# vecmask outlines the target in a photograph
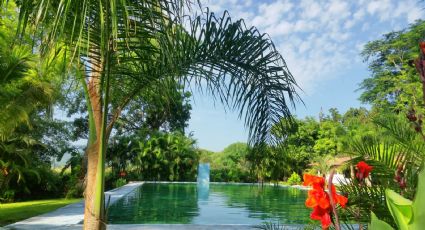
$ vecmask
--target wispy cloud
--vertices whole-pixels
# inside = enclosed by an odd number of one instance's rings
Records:
[[[425,13],[416,0],[406,0],[402,1],[392,0],[381,0],[377,1],[363,0],[356,1],[334,0],[321,0],[317,1],[309,0],[272,0],[267,2],[239,0],[204,0],[203,5],[220,14],[226,9],[234,19],[244,18],[248,26],[256,26],[261,31],[269,34],[288,64],[289,68],[304,91],[308,94],[312,94],[316,91],[320,91],[320,83],[324,81],[342,77],[350,70],[351,66],[361,64],[358,54],[363,44],[372,39],[377,39],[383,33],[389,32],[388,28],[395,30],[401,29],[418,19],[423,18]]]

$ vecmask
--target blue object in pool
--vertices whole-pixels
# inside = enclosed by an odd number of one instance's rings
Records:
[[[208,163],[202,163],[198,165],[198,175],[197,180],[198,184],[209,184],[210,178],[210,164]]]

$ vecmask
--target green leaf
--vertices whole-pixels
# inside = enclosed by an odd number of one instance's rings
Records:
[[[412,201],[405,198],[400,195],[392,190],[388,189],[385,190],[387,205],[396,223],[400,230],[408,229],[408,225],[412,218],[413,214],[412,205]]]
[[[371,222],[368,226],[368,229],[375,230],[393,230],[393,228],[387,223],[381,220],[380,221],[372,211],[371,214]]]
[[[425,225],[425,169],[422,169],[418,177],[418,184],[415,198],[412,205],[413,215],[412,221],[409,225],[410,229],[422,229]]]

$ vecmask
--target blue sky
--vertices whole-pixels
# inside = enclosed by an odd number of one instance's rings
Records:
[[[326,0],[322,1],[306,0],[266,0],[262,1],[248,0],[203,0],[203,6],[220,15],[224,10],[228,10],[233,19],[243,18],[248,26],[255,26],[262,32],[270,35],[277,48],[286,60],[289,69],[302,89],[300,94],[306,105],[298,104],[294,114],[298,117],[317,116],[321,109],[325,111],[332,107],[336,108],[343,114],[348,108],[362,106],[358,100],[360,92],[355,92],[360,82],[368,75],[367,64],[363,62],[359,54],[364,44],[370,41],[381,38],[382,34],[403,29],[416,20],[425,18],[425,5],[417,0],[388,0],[370,1]],[[235,112],[225,112],[223,107],[218,103],[214,106],[212,99],[195,93],[192,103],[193,108],[188,130],[193,133],[198,142],[199,147],[214,151],[220,151],[228,145],[238,141],[247,142],[247,133],[243,125],[243,121],[239,120]]]

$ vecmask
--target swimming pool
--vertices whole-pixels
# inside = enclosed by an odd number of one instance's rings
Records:
[[[265,221],[278,221],[283,224],[304,224],[309,222],[309,211],[304,204],[308,192],[294,188],[269,186],[222,184],[212,184],[200,186],[194,183],[145,183],[109,207],[108,214],[108,220],[110,224],[259,224]]]

